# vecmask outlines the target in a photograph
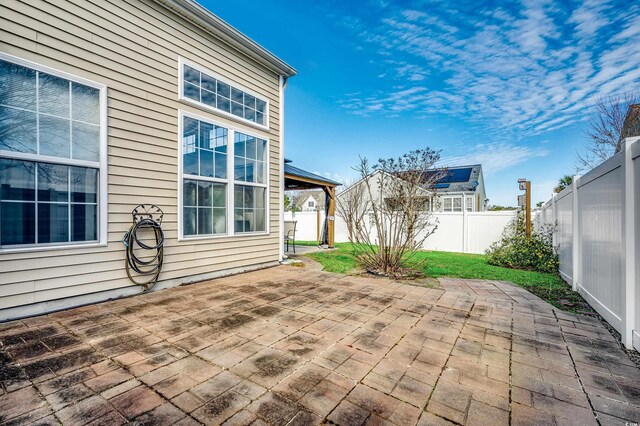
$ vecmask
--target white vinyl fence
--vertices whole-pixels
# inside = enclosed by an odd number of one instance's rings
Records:
[[[512,211],[498,211],[494,212],[464,212],[448,213],[440,212],[432,214],[433,222],[437,221],[437,230],[427,238],[422,248],[428,250],[445,251],[467,253],[484,253],[489,246],[500,238],[504,229],[514,218],[516,213]],[[294,214],[285,211],[285,220],[296,220],[296,240],[318,240],[317,227],[317,212],[298,212]],[[348,242],[348,231],[343,219],[336,215],[335,220],[335,243]],[[324,220],[324,212],[320,212],[321,233]]]
[[[554,240],[559,249],[560,267],[561,276],[577,291],[622,335],[623,341],[628,348],[634,347],[640,351],[640,316],[637,311],[640,306],[640,225],[640,195],[640,138],[627,138],[625,142],[625,149],[583,176],[575,177],[573,183],[546,203],[534,222],[536,226],[557,224]]]

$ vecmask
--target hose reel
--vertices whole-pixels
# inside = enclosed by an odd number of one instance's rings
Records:
[[[130,280],[135,284],[143,287],[145,292],[149,290],[157,283],[163,264],[164,234],[161,227],[163,216],[162,210],[157,205],[147,205],[141,204],[132,210],[133,223],[124,236],[122,241],[126,248],[126,256],[125,265],[127,274]],[[146,231],[151,231],[155,240],[155,244],[145,242],[144,233],[148,238],[150,233]],[[139,257],[136,253],[136,250],[145,254],[144,258]],[[132,270],[138,275],[137,279],[132,275]],[[154,256],[149,258],[150,252],[155,252]],[[140,276],[149,278],[140,280]]]

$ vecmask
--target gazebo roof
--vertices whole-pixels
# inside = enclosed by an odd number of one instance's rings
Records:
[[[291,165],[291,160],[285,159],[284,171],[285,183],[285,189],[306,189],[328,187],[333,187],[341,185],[341,183],[332,180],[304,170]]]

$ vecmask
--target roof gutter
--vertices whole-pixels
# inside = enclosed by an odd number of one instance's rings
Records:
[[[182,16],[202,29],[236,49],[262,64],[266,65],[269,69],[288,78],[298,74],[295,69],[221,19],[210,11],[193,0],[155,0],[155,1]]]

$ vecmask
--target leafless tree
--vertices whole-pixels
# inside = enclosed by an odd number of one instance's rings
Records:
[[[629,110],[631,105],[640,103],[640,92],[622,94],[606,98],[596,98],[595,102],[595,111],[590,119],[585,133],[588,139],[585,154],[578,154],[578,161],[577,168],[580,170],[591,169],[598,165],[612,156],[616,153],[621,151],[624,138],[630,136],[624,133],[625,123],[625,119]]]
[[[349,240],[353,242],[355,237],[354,230],[365,225],[365,220],[367,212],[371,209],[370,202],[365,196],[365,186],[357,183],[347,188],[344,192],[337,197],[336,208],[336,212],[344,221],[347,227],[349,236]]]
[[[437,228],[437,222],[433,219],[428,207],[435,196],[434,185],[445,171],[435,171],[433,167],[440,157],[440,152],[429,148],[413,151],[396,159],[382,159],[372,166],[366,158],[361,158],[360,164],[354,168],[362,178],[342,197],[340,211],[347,224],[357,260],[370,272],[397,277],[406,275],[411,267],[416,268],[421,265],[415,259],[415,255],[422,247],[424,242]]]

